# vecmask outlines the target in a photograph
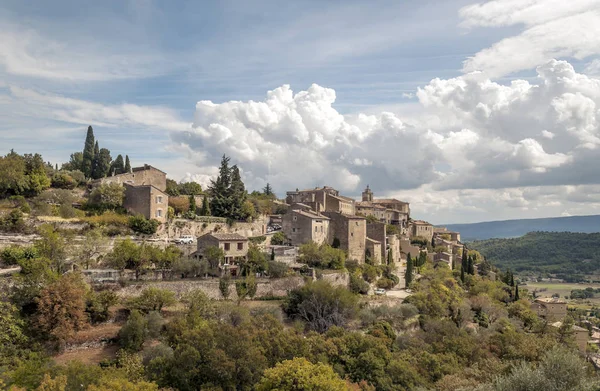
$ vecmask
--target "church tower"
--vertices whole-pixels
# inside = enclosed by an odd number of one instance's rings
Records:
[[[365,201],[372,202],[373,200],[373,193],[369,187],[369,185],[368,184],[366,188],[363,192],[362,195],[362,199],[363,203]]]

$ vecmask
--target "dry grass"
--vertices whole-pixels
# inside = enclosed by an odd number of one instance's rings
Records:
[[[63,218],[59,216],[36,216],[39,221],[51,223],[56,222],[74,223],[78,223],[82,222],[82,218]]]
[[[102,215],[85,217],[82,220],[90,224],[97,225],[110,225],[112,224],[117,225],[128,226],[129,220],[128,216],[115,213],[116,212],[104,212]]]
[[[70,361],[79,361],[85,364],[97,364],[106,359],[112,359],[116,357],[116,354],[119,349],[118,345],[108,345],[101,347],[78,350],[64,353],[54,357],[55,362],[60,365],[68,363]]]
[[[109,339],[117,337],[118,332],[122,326],[122,324],[116,323],[104,323],[99,325],[90,327],[81,331],[77,332],[74,337],[69,340],[68,343],[73,344],[81,344],[87,342],[94,341],[98,341],[102,339]]]

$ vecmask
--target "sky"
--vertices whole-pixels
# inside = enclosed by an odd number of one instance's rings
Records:
[[[281,198],[290,190],[329,185],[356,199],[368,184],[377,197],[394,197],[411,202],[412,216],[438,224],[526,218],[600,214],[600,0],[500,0],[476,2],[472,0],[370,1],[173,1],[135,0],[123,1],[1,1],[0,8],[0,155],[14,149],[20,153],[40,152],[51,163],[67,162],[72,151],[82,151],[87,125],[92,125],[101,146],[116,154],[129,154],[133,165],[153,164],[178,181],[195,180],[206,186],[214,175],[224,153],[240,168],[248,190],[260,190],[268,181]]]

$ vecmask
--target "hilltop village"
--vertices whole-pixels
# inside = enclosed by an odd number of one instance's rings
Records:
[[[90,126],[83,151],[74,152],[62,166],[45,162],[40,155],[11,152],[0,158],[0,325],[0,390],[111,390],[297,390],[298,381],[315,391],[432,390],[484,391],[518,389],[524,379],[551,379],[526,389],[596,390],[600,381],[590,368],[600,367],[600,311],[557,297],[537,297],[511,270],[501,271],[461,241],[461,234],[413,217],[409,202],[378,197],[377,190],[366,185],[358,201],[327,185],[276,193],[270,184],[251,192],[246,189],[240,168],[223,155],[218,174],[205,188],[198,183],[172,181],[162,169],[151,164],[133,165],[128,156],[112,159],[110,150],[100,147]],[[580,297],[594,297],[595,290],[579,290]]]

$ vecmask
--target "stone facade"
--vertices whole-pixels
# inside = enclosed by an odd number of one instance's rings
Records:
[[[567,315],[567,303],[559,299],[536,299],[531,305],[531,309],[539,315],[537,316],[543,317],[549,321],[554,321],[562,319]]]
[[[367,223],[367,237],[374,240],[379,242],[381,245],[380,254],[380,258],[382,262],[386,263],[387,255],[387,239],[386,224],[382,223]]]
[[[392,262],[399,264],[401,260],[401,251],[400,240],[397,235],[387,235],[387,252],[391,252],[392,256]],[[387,254],[386,259],[382,261],[387,264]]]
[[[282,229],[285,234],[290,240],[292,245],[297,246],[311,241],[320,245],[328,241],[330,219],[326,216],[308,209],[300,208],[291,210],[283,216],[282,223]],[[298,203],[293,207],[299,207]]]
[[[453,260],[453,254],[448,252],[443,252],[439,253],[434,253],[433,258],[434,263],[442,262],[447,264],[449,268],[452,268]]]
[[[433,235],[433,227],[430,223],[420,220],[415,220],[410,223],[410,233],[411,237],[419,236],[425,238],[431,242]]]
[[[98,179],[97,182],[102,184],[115,183],[123,185],[127,184],[135,186],[139,186],[152,185],[162,191],[166,191],[166,173],[152,166],[145,164],[144,166],[132,168],[132,172],[115,175],[104,178]]]
[[[191,255],[197,258],[202,259],[207,248],[212,247],[217,247],[224,251],[224,263],[221,264],[234,274],[235,274],[240,262],[247,260],[247,256],[249,247],[249,239],[238,234],[208,233],[197,238],[197,251]]]
[[[400,238],[400,242],[401,252],[404,254],[408,254],[410,253],[412,259],[414,259],[419,256],[421,249],[417,246],[415,246],[410,243],[410,239],[407,237],[402,237]]]
[[[366,216],[374,216],[381,222],[400,226],[404,228],[407,227],[407,223],[410,216],[410,210],[409,203],[394,199],[376,199],[368,185],[362,194],[362,201],[356,203],[356,213]]]
[[[383,246],[381,242],[367,237],[365,241],[365,248],[366,253],[370,254],[371,262],[375,265],[380,265],[382,262],[382,257],[381,255]]]
[[[287,192],[286,197],[287,204],[291,205],[299,203],[304,204],[314,211],[319,212],[336,212],[350,215],[354,215],[356,211],[355,206],[355,201],[351,198],[340,196],[339,191],[327,186],[323,186],[325,187],[312,189],[291,191]]]
[[[126,210],[132,214],[140,214],[149,219],[155,219],[162,223],[167,222],[168,202],[168,195],[152,185],[147,185],[133,186],[126,183],[125,186],[125,197],[123,205]]]
[[[330,230],[329,243],[333,243],[333,241],[336,237],[340,242],[340,248],[347,252],[349,259],[364,262],[366,249],[365,244],[367,236],[366,229],[366,220],[364,217],[331,212],[323,213],[330,218]]]

